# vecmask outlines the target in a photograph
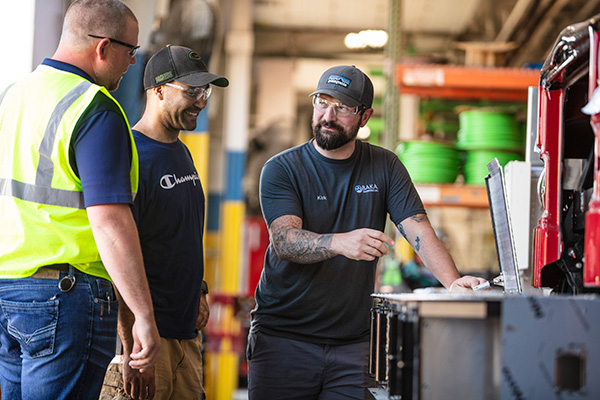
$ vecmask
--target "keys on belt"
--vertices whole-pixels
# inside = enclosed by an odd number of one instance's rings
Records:
[[[58,285],[59,290],[63,292],[68,292],[74,287],[76,280],[74,273],[75,268],[67,264],[60,264],[56,265],[52,265],[41,267],[30,278],[41,279],[48,279],[55,280],[60,278],[60,271],[68,271],[68,275],[59,280]]]
[[[71,290],[75,284],[76,280],[75,276],[71,276],[67,275],[68,276],[65,276],[60,280],[58,284],[58,288],[63,292],[67,292]]]

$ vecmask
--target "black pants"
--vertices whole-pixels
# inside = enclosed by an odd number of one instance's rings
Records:
[[[296,400],[305,399],[323,400],[350,399],[372,399],[367,387],[374,387],[374,381],[368,375],[369,342],[364,342],[348,345],[321,345],[273,336],[258,332],[249,336],[247,352],[249,372],[248,376],[249,400],[292,399]]]

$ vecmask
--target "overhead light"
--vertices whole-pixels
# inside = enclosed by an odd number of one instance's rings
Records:
[[[349,33],[345,38],[344,42],[346,47],[350,49],[363,49],[367,47],[376,48],[380,48],[384,47],[388,40],[388,35],[386,31],[380,30],[364,30],[357,33]]]

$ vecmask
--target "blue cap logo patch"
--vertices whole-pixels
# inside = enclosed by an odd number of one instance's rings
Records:
[[[345,77],[338,75],[330,75],[325,83],[330,84],[334,84],[339,85],[345,88],[346,88],[350,85],[351,81],[351,80]]]

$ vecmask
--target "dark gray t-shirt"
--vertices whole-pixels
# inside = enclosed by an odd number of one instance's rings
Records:
[[[384,231],[387,213],[396,225],[412,215],[426,212],[405,168],[393,152],[358,140],[353,156],[345,160],[328,159],[316,151],[311,140],[303,145],[287,150],[271,158],[263,167],[260,183],[260,195],[262,211],[268,227],[277,218],[284,215],[295,215],[303,220],[303,229],[317,233],[339,233],[361,228],[369,228]],[[301,264],[280,260],[271,245],[267,249],[264,268],[256,292],[256,306],[252,313],[252,332],[259,331],[278,336],[324,344],[343,344],[369,340],[369,313],[372,303],[370,295],[374,289],[376,262],[356,261],[340,256],[312,264]]]

